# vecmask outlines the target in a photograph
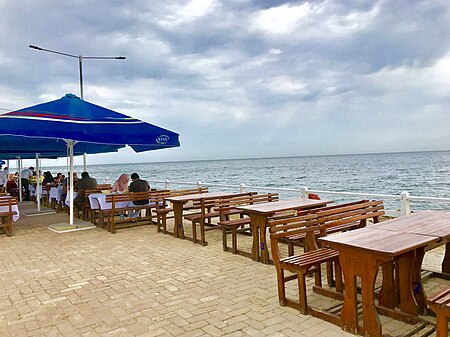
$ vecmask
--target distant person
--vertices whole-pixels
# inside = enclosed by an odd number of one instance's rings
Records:
[[[54,181],[54,179],[50,171],[46,171],[45,173],[44,171],[44,179],[42,183],[45,185],[48,184],[52,184]]]
[[[7,183],[8,182],[8,178],[7,173],[5,170],[2,170],[2,165],[0,165],[0,191],[4,191]]]
[[[30,178],[34,176],[34,166],[33,168],[32,166],[27,169],[22,170],[22,171],[20,174],[20,176],[22,187],[24,191],[24,199],[25,201],[30,200],[30,190],[29,186]]]
[[[60,183],[62,173],[58,172],[60,173],[57,173],[56,178],[55,176],[52,183],[55,185],[59,185]]]
[[[132,192],[145,192],[150,190],[150,186],[148,182],[146,180],[140,179],[139,175],[136,173],[134,173],[130,175],[132,182],[129,187],[129,191]],[[139,200],[135,201],[131,201],[130,206],[144,205],[148,204],[148,200]],[[135,218],[139,216],[140,212],[140,210],[136,210],[132,212],[131,218]]]
[[[6,191],[12,196],[18,196],[18,186],[15,177],[15,175],[11,174],[9,177],[9,178],[6,185]]]
[[[128,174],[123,174],[119,176],[119,177],[113,185],[112,190],[112,192],[121,193],[125,192],[127,190],[129,181],[129,177]]]
[[[74,200],[74,204],[77,205],[83,204],[85,200],[84,195],[84,191],[87,190],[92,189],[96,189],[98,186],[97,181],[95,178],[91,178],[88,173],[89,172],[83,172],[81,176],[82,178],[78,180],[77,185],[78,190],[78,194],[76,198]]]

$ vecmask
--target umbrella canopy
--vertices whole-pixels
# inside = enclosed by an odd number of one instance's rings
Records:
[[[180,146],[178,134],[171,131],[119,113],[83,100],[72,94],[68,94],[60,99],[32,106],[0,115],[0,156],[4,158],[13,158],[18,157],[29,158],[37,153],[42,157],[53,158],[67,156],[65,151],[69,152],[71,171],[73,171],[73,156],[78,154],[112,152],[127,145],[131,147],[137,152],[147,151]],[[70,224],[73,224],[73,190],[71,190],[70,205]],[[67,143],[67,150],[63,145]]]
[[[180,146],[179,135],[173,132],[80,99],[72,94],[67,94],[61,99],[37,105],[0,115],[0,135],[20,136],[66,140],[71,140],[77,142],[84,142],[88,144],[129,145],[137,152]]]
[[[18,136],[0,135],[0,157],[6,159],[15,159],[19,157],[23,159],[28,159],[35,158],[35,154],[38,152],[41,158],[48,158],[52,159],[67,156],[67,143],[61,139],[55,139],[31,137]],[[116,152],[125,145],[94,144],[81,142],[74,145],[74,155],[82,155],[85,153],[92,154],[110,152]]]

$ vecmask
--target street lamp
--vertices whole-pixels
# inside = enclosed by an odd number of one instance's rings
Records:
[[[111,56],[89,56],[75,55],[61,52],[47,49],[39,47],[35,45],[29,45],[29,48],[35,49],[37,50],[44,51],[57,54],[74,58],[77,58],[79,61],[80,86],[81,99],[83,99],[83,85],[82,64],[82,60],[85,59],[94,59],[105,60],[109,59],[124,60],[127,58],[123,56],[109,57]]]

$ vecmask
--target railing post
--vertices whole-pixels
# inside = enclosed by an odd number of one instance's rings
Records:
[[[308,189],[309,191],[308,187],[305,186],[301,188],[302,198],[304,198],[308,199],[309,194]]]
[[[165,190],[169,190],[170,188],[170,180],[166,179],[164,182],[164,188]]]
[[[197,188],[201,188],[202,187],[202,183],[203,182],[199,181],[197,183]]]
[[[240,183],[239,187],[240,185],[240,193],[245,193],[246,191],[245,192],[246,187],[244,183]]]
[[[409,193],[405,191],[400,194],[400,212],[401,216],[410,214],[411,212],[410,206]]]

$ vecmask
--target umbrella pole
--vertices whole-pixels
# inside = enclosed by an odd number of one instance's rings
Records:
[[[83,156],[83,172],[86,172],[87,170],[86,166],[87,158],[86,153],[84,153]]]
[[[36,183],[36,195],[37,207],[37,211],[40,212],[41,210],[40,199],[41,195],[40,184],[39,163],[39,155],[40,154],[36,153],[36,178],[37,176]]]
[[[69,207],[70,211],[70,220],[69,224],[72,225],[74,224],[74,193],[73,170],[74,172],[73,165],[73,150],[74,142],[70,140],[66,140],[67,145],[69,150],[69,154],[70,160],[69,158],[70,164],[70,191],[69,189],[70,197]]]
[[[22,163],[20,157],[17,157],[18,163],[19,176],[18,176],[19,194],[19,201],[21,204],[23,200],[22,189],[21,175],[22,169]]]

